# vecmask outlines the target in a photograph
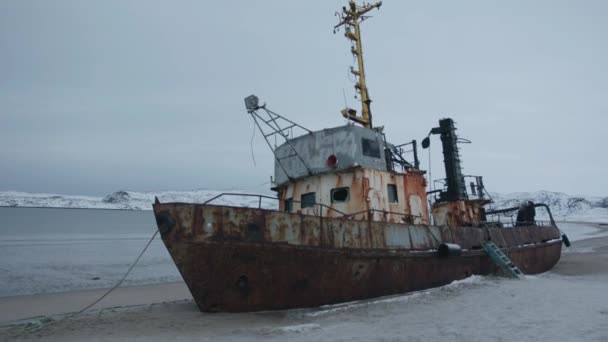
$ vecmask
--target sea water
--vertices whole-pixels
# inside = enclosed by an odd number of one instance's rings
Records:
[[[67,291],[81,289],[111,287],[122,277],[156,231],[156,225],[152,211],[34,208],[12,208],[0,207],[0,296],[7,296]],[[128,285],[147,284],[181,280],[181,278],[159,236],[157,236],[123,284]]]

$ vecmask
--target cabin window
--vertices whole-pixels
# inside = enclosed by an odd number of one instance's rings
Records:
[[[287,212],[292,212],[293,208],[293,198],[289,198],[284,201],[284,211]]]
[[[380,152],[380,147],[378,141],[373,139],[362,138],[362,151],[363,155],[376,158],[380,158],[381,157]]]
[[[331,201],[332,203],[341,202],[347,202],[349,199],[349,188],[347,187],[344,187],[340,188],[336,188],[331,190]]]
[[[309,193],[308,193],[301,195],[301,208],[313,207],[316,203],[315,193],[313,192]]]
[[[396,185],[392,184],[388,184],[387,186],[388,200],[389,203],[398,203],[398,196],[397,189]]]

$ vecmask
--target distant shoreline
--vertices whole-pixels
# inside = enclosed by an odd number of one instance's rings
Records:
[[[106,208],[84,207],[63,207],[41,206],[12,206],[0,205],[0,208],[7,208],[30,209],[68,209],[91,210],[100,210],[123,211],[152,211],[152,207],[149,209],[126,208]]]

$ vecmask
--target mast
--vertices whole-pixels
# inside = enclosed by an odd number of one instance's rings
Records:
[[[358,7],[354,0],[351,0],[347,6],[342,7],[342,13],[335,13],[340,17],[340,21],[334,28],[334,34],[341,26],[345,26],[345,37],[355,43],[351,48],[351,53],[357,58],[358,70],[355,70],[352,66],[350,72],[359,79],[355,85],[355,89],[360,95],[362,110],[362,116],[357,116],[355,109],[346,108],[341,111],[342,115],[348,119],[358,123],[367,128],[372,128],[372,115],[370,107],[371,102],[366,83],[363,58],[360,25],[361,22],[368,18],[365,14],[375,8],[380,8],[383,2],[378,2],[374,4],[364,4]]]

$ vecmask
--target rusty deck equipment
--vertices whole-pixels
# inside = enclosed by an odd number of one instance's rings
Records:
[[[402,293],[444,285],[471,275],[495,273],[499,269],[483,246],[491,245],[494,253],[525,274],[544,272],[552,268],[559,260],[563,238],[546,205],[525,202],[520,208],[485,209],[492,202],[480,176],[463,175],[458,144],[467,141],[457,136],[454,121],[449,118],[441,119],[422,141],[422,148],[428,148],[432,134],[440,136],[444,157],[445,179],[437,180],[442,186],[427,189],[426,171],[420,168],[417,140],[394,144],[388,142],[381,127],[373,127],[369,96],[363,65],[360,24],[371,10],[380,8],[381,2],[359,6],[352,1],[341,10],[335,30],[343,29],[357,63],[350,71],[358,80],[354,88],[361,100],[361,116],[351,107],[340,111],[349,124],[317,131],[309,130],[261,105],[254,94],[245,99],[246,109],[275,156],[273,187],[277,197],[257,196],[257,206],[241,207],[218,205],[219,196],[204,203],[155,203],[153,209],[162,239],[201,311],[216,312],[238,312],[310,307]],[[550,220],[542,223],[536,220],[536,208],[543,208]],[[501,216],[512,213],[518,217],[511,222],[500,222]],[[273,209],[263,208],[262,201],[277,201]],[[224,194],[223,196],[245,196],[241,194]]]

